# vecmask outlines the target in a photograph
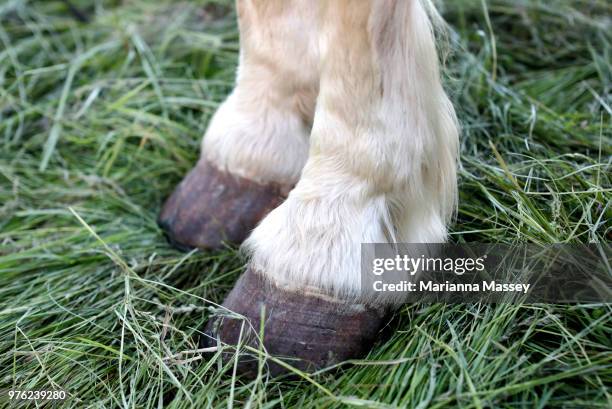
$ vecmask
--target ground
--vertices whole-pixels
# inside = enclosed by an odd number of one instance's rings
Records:
[[[240,381],[214,357],[190,353],[214,302],[221,301],[245,264],[233,248],[214,253],[182,253],[169,247],[155,221],[162,201],[197,159],[200,139],[214,110],[232,88],[239,44],[233,8],[224,1],[135,1],[73,0],[82,15],[68,12],[63,1],[2,0],[0,12],[0,406],[7,406],[7,389],[62,388],[70,394],[64,406],[124,407],[257,406],[338,407],[348,405],[371,407],[610,407],[612,403],[612,311],[609,305],[406,305],[395,315],[388,339],[380,341],[365,360],[311,376],[299,374],[293,379]],[[455,103],[462,126],[459,207],[450,238],[457,242],[590,242],[611,240],[611,165],[612,7],[606,0],[490,0],[446,1],[442,12],[452,27],[447,39],[446,86]]]

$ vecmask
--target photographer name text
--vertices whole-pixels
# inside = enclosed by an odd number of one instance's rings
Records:
[[[482,292],[520,292],[527,294],[532,284],[510,283],[501,283],[494,281],[483,281],[480,283],[450,283],[452,282],[439,283],[431,281],[419,281],[417,282],[403,281],[395,283],[388,283],[381,281],[376,281],[372,283],[374,292]]]

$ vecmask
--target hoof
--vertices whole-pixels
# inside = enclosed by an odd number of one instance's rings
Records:
[[[270,183],[265,185],[221,171],[202,158],[182,181],[165,203],[158,219],[158,224],[165,232],[171,244],[180,249],[186,250],[194,248],[207,249],[219,249],[224,242],[240,244],[261,219],[284,200],[289,189],[278,184]]]
[[[314,295],[287,291],[275,286],[261,275],[249,268],[240,278],[224,302],[224,307],[245,317],[248,321],[230,317],[214,317],[208,322],[202,338],[202,346],[215,346],[219,340],[223,344],[237,345],[239,341],[254,348],[259,348],[259,334],[262,318],[264,323],[263,335],[263,346],[267,353],[302,371],[309,372],[336,364],[347,360],[364,356],[370,349],[384,321],[385,312],[365,305],[349,303],[321,295]],[[253,377],[257,372],[259,363],[256,354],[241,353],[238,365],[238,372],[244,376]],[[284,366],[268,359],[265,366],[272,377],[290,372]],[[222,357],[225,362],[229,361],[234,355],[233,350]],[[265,317],[260,315],[264,305]]]

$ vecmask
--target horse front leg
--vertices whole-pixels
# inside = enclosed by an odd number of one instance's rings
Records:
[[[240,58],[235,88],[213,116],[203,140],[200,160],[179,185],[163,206],[158,222],[171,241],[179,247],[213,249],[221,247],[223,242],[240,243],[266,214],[281,203],[297,181],[307,158],[308,142],[318,85],[318,50],[311,44],[316,41],[317,24],[316,11],[311,8],[308,0],[237,0],[240,35]]]
[[[288,362],[304,370],[319,368],[362,355],[369,350],[376,337],[387,310],[402,300],[393,298],[372,299],[361,290],[360,267],[360,243],[411,242],[443,242],[446,237],[446,225],[453,210],[456,193],[456,172],[457,130],[453,109],[442,87],[430,17],[421,2],[414,0],[330,0],[322,3],[319,47],[321,54],[321,83],[311,136],[309,157],[299,181],[286,200],[266,217],[244,244],[251,258],[248,268],[224,303],[225,307],[245,316],[254,329],[264,323],[264,346],[269,354],[300,359]],[[241,321],[228,317],[211,321],[206,331],[209,343],[236,343],[240,335]],[[253,362],[243,358],[242,367],[245,372],[254,371]],[[271,362],[270,369],[273,374],[284,372],[284,368]]]

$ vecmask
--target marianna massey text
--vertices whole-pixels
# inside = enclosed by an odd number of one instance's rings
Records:
[[[529,291],[531,284],[510,283],[501,283],[494,281],[483,281],[480,283],[452,283],[447,281],[444,283],[438,283],[431,281],[420,281],[416,282],[402,281],[395,283],[386,283],[382,281],[374,281],[373,286],[374,292],[494,292],[498,293],[503,292],[521,292],[525,294]]]

